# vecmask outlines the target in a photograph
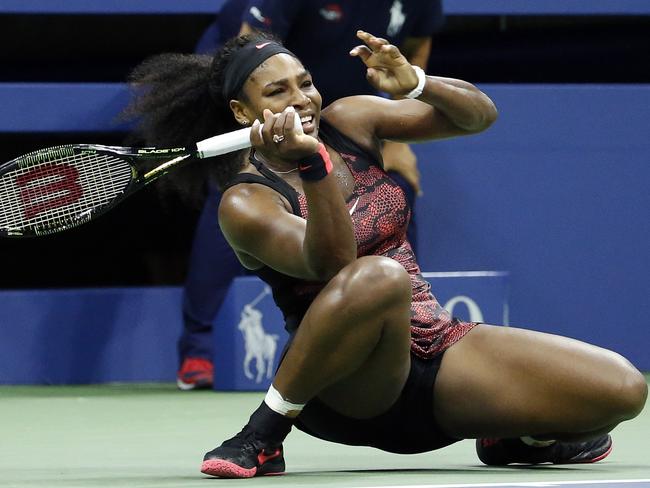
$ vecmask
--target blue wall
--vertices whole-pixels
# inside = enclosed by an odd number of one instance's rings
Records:
[[[650,313],[650,126],[648,116],[650,85],[486,85],[481,87],[495,100],[501,115],[491,130],[476,136],[415,146],[425,183],[425,194],[419,201],[421,268],[430,271],[478,270],[500,269],[511,271],[511,324],[568,335],[617,350],[648,370],[646,347],[650,346],[650,328],[645,324]],[[63,96],[51,97],[63,106],[48,105],[48,116],[39,122],[38,111],[25,111],[34,115],[33,127],[50,130],[52,120],[62,124],[59,130],[114,130],[115,101],[122,100],[122,85],[90,86],[88,98],[78,97],[79,110],[70,112]],[[36,100],[27,85],[23,97],[15,86],[0,83],[0,101],[11,99],[10,107]],[[11,118],[0,115],[0,127],[5,131],[16,130]],[[43,85],[43,89],[56,93],[62,87]],[[84,109],[96,114],[90,122]],[[21,120],[23,131],[31,121]],[[75,84],[63,88],[74,92]]]
[[[118,115],[129,101],[129,94],[124,83],[0,83],[0,105],[2,109],[0,116],[0,132],[17,133],[52,132],[79,132],[124,131],[128,130],[128,125],[119,121]]]
[[[0,291],[0,384],[76,384],[83,383],[174,381],[178,362],[176,343],[182,329],[181,310],[182,293],[180,287],[119,288]],[[268,287],[256,277],[248,276],[235,279],[215,322],[214,346],[217,389],[238,390],[267,390],[271,380],[263,373],[274,370],[287,337],[281,313],[273,304]],[[500,272],[430,275],[426,278],[437,288],[439,300],[462,320],[502,322],[507,310],[508,276]],[[254,379],[247,379],[244,361]],[[268,337],[260,345],[259,337]],[[245,314],[246,305],[253,307]],[[252,335],[241,333],[247,329]],[[248,360],[247,352],[253,353]]]
[[[426,193],[419,201],[421,265],[426,270],[505,269],[511,271],[510,323],[575,337],[620,351],[639,364],[647,364],[647,349],[650,344],[650,222],[650,86],[523,86],[491,85],[481,87],[492,97],[500,111],[500,118],[490,130],[477,136],[417,146]]]
[[[159,287],[155,288],[115,288],[93,289],[0,291],[0,384],[58,384],[120,382],[174,381],[177,364],[176,342],[182,327],[180,317],[181,293],[178,287]]]

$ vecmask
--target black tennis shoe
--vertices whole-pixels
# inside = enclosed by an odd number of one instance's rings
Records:
[[[282,444],[277,445],[263,440],[258,433],[250,425],[246,425],[242,431],[232,438],[223,442],[220,446],[205,454],[201,468],[201,472],[208,475],[226,478],[250,478],[255,476],[284,474],[285,464]]]
[[[559,441],[549,446],[543,447],[537,447],[529,446],[519,439],[477,439],[476,448],[479,459],[486,465],[497,466],[512,464],[541,464],[546,463],[559,464],[592,463],[600,461],[609,455],[612,449],[612,439],[608,434],[587,441],[577,442],[567,442]]]

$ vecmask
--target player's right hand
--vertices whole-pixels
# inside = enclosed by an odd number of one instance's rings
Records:
[[[275,114],[266,108],[263,112],[264,123],[260,132],[260,123],[257,119],[252,126],[250,139],[253,147],[268,159],[279,159],[295,161],[303,157],[313,154],[318,151],[319,141],[314,137],[304,134],[302,126],[293,106],[289,106],[283,112]]]

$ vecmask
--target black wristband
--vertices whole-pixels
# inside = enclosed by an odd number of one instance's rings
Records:
[[[318,152],[302,159],[298,166],[301,179],[307,181],[319,181],[328,175],[332,170],[332,164],[328,153],[323,143],[319,143]]]

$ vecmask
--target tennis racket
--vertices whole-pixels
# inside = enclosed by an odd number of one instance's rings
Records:
[[[0,237],[32,237],[53,234],[77,227],[105,213],[131,195],[172,170],[193,160],[216,156],[250,147],[250,127],[201,140],[193,147],[161,148],[137,148],[88,144],[63,145],[39,150],[21,156],[0,166]],[[139,168],[146,161],[158,165],[145,172]],[[296,126],[302,128],[296,115]]]

